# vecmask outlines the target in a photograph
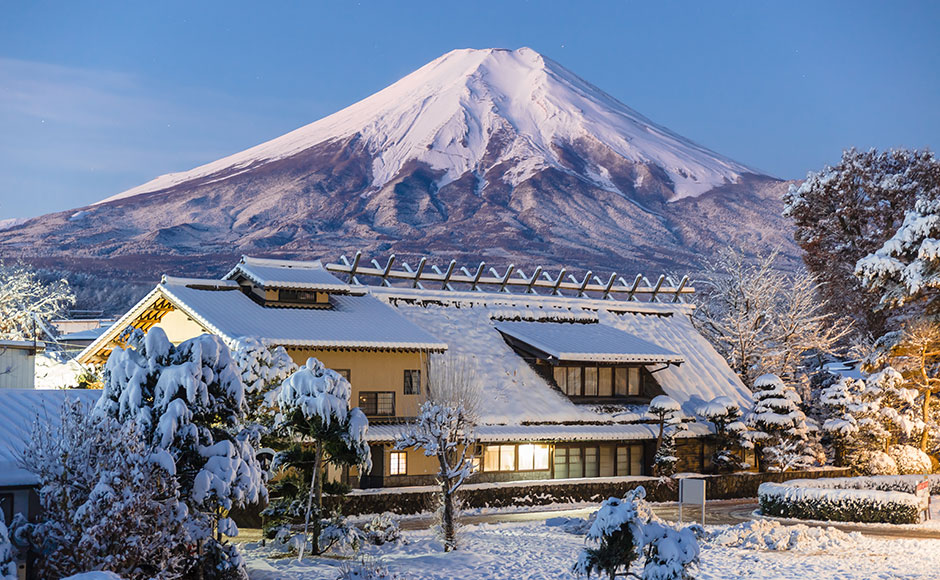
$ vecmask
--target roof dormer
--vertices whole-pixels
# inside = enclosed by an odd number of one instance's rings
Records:
[[[258,258],[243,256],[240,262],[226,275],[224,279],[236,281],[244,293],[265,306],[276,307],[331,308],[330,295],[347,295],[353,293],[353,287],[339,279],[326,270],[320,261],[294,261]]]

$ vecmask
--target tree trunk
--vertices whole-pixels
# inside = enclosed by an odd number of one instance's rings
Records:
[[[310,525],[310,521],[313,509],[313,503],[314,495],[316,498],[316,511],[314,517],[312,552],[315,555],[319,555],[319,537],[321,529],[320,515],[322,510],[322,480],[321,475],[322,453],[322,447],[321,443],[318,439],[315,443],[315,455],[311,485],[311,489],[308,496],[303,537],[304,541],[299,551],[298,561],[302,559]]]
[[[444,551],[448,552],[456,549],[455,522],[454,490],[452,488],[452,479],[447,476],[448,471],[448,464],[446,456],[442,453],[438,457],[441,469],[441,476],[440,481],[442,493],[442,513],[441,517],[442,533],[444,537]]]
[[[931,397],[931,391],[928,384],[928,386],[925,391],[922,412],[922,419],[925,425],[922,434],[920,444],[920,450],[926,452],[929,439],[930,428],[929,425],[929,413]]]

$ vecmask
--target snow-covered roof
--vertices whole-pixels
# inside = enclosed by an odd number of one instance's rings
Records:
[[[263,307],[238,290],[207,290],[197,289],[185,284],[172,284],[169,278],[162,286],[163,291],[171,301],[199,323],[225,338],[233,340],[243,336],[253,336],[274,345],[327,348],[359,348],[425,350],[447,350],[447,344],[416,325],[385,304],[368,295],[335,295],[331,297],[331,309]]]
[[[350,285],[342,281],[326,270],[320,261],[294,261],[257,258],[244,256],[241,260],[224,278],[230,280],[235,279],[241,274],[260,286],[264,288],[298,289],[327,291],[333,293],[349,293],[351,289]]]
[[[34,475],[17,466],[17,457],[23,450],[30,437],[34,420],[49,422],[59,420],[62,406],[66,398],[78,399],[88,406],[92,405],[100,398],[101,391],[93,390],[43,390],[21,389],[0,389],[0,487],[35,485],[37,481]]]
[[[509,321],[496,324],[495,328],[501,333],[511,337],[543,353],[552,361],[565,361],[637,363],[681,363],[684,359],[675,353],[630,334],[603,324],[552,322]]]
[[[630,424],[617,423],[611,424],[567,425],[480,425],[473,431],[481,443],[537,441],[602,441],[645,440],[656,439],[658,435],[658,426],[654,424]],[[365,439],[370,442],[391,442],[407,426],[399,424],[379,424],[370,426]],[[699,437],[710,433],[709,426],[699,423],[689,423],[686,430],[677,433],[677,438]]]
[[[395,306],[402,315],[446,343],[450,353],[469,359],[485,393],[486,405],[480,411],[481,423],[490,425],[534,423],[597,422],[612,423],[622,421],[617,415],[596,411],[593,406],[576,404],[541,376],[508,345],[496,327],[508,320],[550,321],[570,319],[574,314],[589,313],[597,317],[599,323],[638,337],[664,350],[681,356],[685,362],[655,371],[654,377],[665,393],[680,403],[686,415],[692,415],[705,402],[719,396],[727,396],[744,410],[752,405],[750,392],[724,360],[693,326],[688,315],[692,310],[688,305],[633,302],[501,293],[435,291],[415,289],[369,287],[370,294]]]

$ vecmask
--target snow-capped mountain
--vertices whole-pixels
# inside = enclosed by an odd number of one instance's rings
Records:
[[[44,216],[0,232],[0,251],[105,258],[134,255],[196,255],[258,253],[331,257],[360,248],[374,253],[429,254],[450,257],[630,270],[691,268],[726,244],[757,250],[776,246],[793,247],[779,208],[782,183],[696,144],[656,124],[553,61],[529,49],[454,50],[360,102],[278,138],[192,170],[163,176],[84,208]]]

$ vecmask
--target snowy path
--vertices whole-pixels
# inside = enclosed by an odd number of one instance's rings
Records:
[[[735,580],[742,578],[761,580],[806,580],[810,578],[845,580],[895,579],[908,580],[937,578],[940,567],[940,541],[899,539],[891,541],[835,531],[795,531],[801,538],[799,546],[784,552],[765,547],[762,534],[741,534],[733,529],[730,537],[750,538],[752,544],[728,545],[728,539],[716,535],[729,528],[722,526],[707,526],[712,538],[702,544],[701,563],[694,576],[700,580]],[[446,555],[430,530],[406,531],[407,545],[367,546],[363,551],[367,558],[399,573],[402,580],[496,580],[575,579],[570,569],[583,545],[583,536],[565,533],[561,527],[538,522],[469,525],[461,530],[461,550]],[[334,558],[307,559],[299,563],[293,558],[269,559],[276,551],[249,543],[245,547],[251,580],[290,580],[335,579],[350,561]]]

